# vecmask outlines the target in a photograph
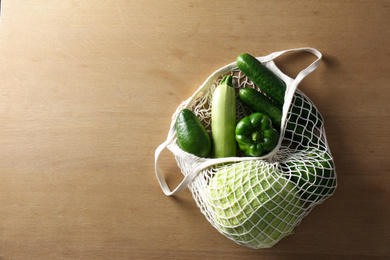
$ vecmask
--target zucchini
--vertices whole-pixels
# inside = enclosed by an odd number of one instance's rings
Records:
[[[213,143],[213,155],[215,158],[228,157],[236,157],[236,152],[235,127],[236,125],[236,114],[235,91],[232,82],[232,75],[226,75],[216,88],[212,96],[211,119],[211,124]]]
[[[199,157],[208,157],[211,153],[211,140],[209,135],[207,131],[203,125],[200,121],[192,111],[188,109],[184,109],[180,111],[175,123],[176,127],[177,137],[179,147],[186,152],[190,153]]]
[[[237,56],[237,66],[243,74],[247,76],[255,85],[271,99],[278,104],[282,106],[284,102],[284,97],[286,90],[286,86],[285,82],[276,75],[256,58],[249,54],[244,53]]]
[[[266,115],[270,118],[273,123],[275,127],[280,127],[281,123],[282,113],[282,106],[277,105],[260,92],[252,88],[242,88],[239,92],[239,96],[241,100],[253,110],[253,111],[262,113]]]

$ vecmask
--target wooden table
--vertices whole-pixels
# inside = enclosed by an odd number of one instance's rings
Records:
[[[388,165],[390,116],[389,109],[389,47],[390,1],[162,1],[15,0],[2,2],[0,43],[0,259],[314,259],[390,259],[390,178]],[[213,71],[233,61],[242,51],[261,57],[275,51],[307,46],[315,48],[324,53],[323,61],[317,70],[303,80],[300,87],[315,103],[324,117],[328,141],[335,159],[339,185],[335,195],[313,210],[295,230],[295,234],[284,239],[270,249],[255,250],[240,246],[221,235],[209,224],[196,206],[187,188],[174,198],[162,194],[154,172],[154,150],[166,139],[172,115],[180,103],[189,97]],[[277,59],[278,66],[288,75],[293,77],[313,60],[312,56],[304,54],[290,54]],[[165,151],[160,165],[172,188],[181,181],[182,176],[171,154]]]

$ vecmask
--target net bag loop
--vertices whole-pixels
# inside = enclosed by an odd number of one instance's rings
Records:
[[[211,125],[211,97],[216,86],[225,74],[232,74],[236,89],[247,87],[257,87],[238,70],[236,62],[233,62],[213,72],[190,98],[181,103],[173,115],[167,139],[155,149],[155,171],[157,179],[165,195],[169,196],[177,194],[188,186],[197,205],[210,223],[221,233],[236,243],[253,248],[266,248],[272,246],[284,237],[292,233],[294,227],[316,206],[332,195],[337,185],[334,163],[326,138],[322,116],[311,100],[297,88],[303,79],[317,68],[323,55],[315,48],[305,47],[274,52],[266,56],[256,58],[264,64],[286,83],[279,140],[277,146],[267,155],[260,157],[248,157],[242,156],[222,158],[201,158],[185,152],[178,146],[175,125],[176,117],[182,109],[187,108],[193,111],[206,127]],[[274,59],[288,52],[309,52],[318,58],[299,73],[294,79],[287,76],[276,66]],[[176,187],[171,190],[158,165],[159,156],[165,148],[172,152],[184,177]],[[244,108],[238,104],[237,109],[237,121],[248,115]]]

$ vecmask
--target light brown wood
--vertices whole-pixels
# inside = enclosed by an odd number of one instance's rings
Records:
[[[390,257],[389,156],[389,85],[390,1],[382,1],[128,1],[124,0],[78,1],[13,0],[2,2],[0,44],[0,259],[332,259],[385,259]],[[300,87],[315,103],[324,117],[327,136],[336,164],[339,186],[334,196],[313,210],[295,230],[295,234],[284,239],[269,250],[255,250],[238,246],[217,232],[200,213],[187,189],[175,197],[167,197],[162,193],[154,173],[154,150],[165,140],[173,113],[178,105],[192,94],[213,71],[235,60],[238,54],[245,52],[260,56],[279,50],[306,46],[313,47],[325,54],[321,66],[301,83]],[[277,63],[286,74],[294,76],[314,59],[311,55],[292,54],[278,58]],[[165,152],[160,164],[171,186],[177,185],[182,176],[169,152]]]

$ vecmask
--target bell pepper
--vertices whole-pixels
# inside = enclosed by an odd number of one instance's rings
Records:
[[[274,149],[278,143],[279,137],[278,131],[274,128],[271,119],[267,116],[261,113],[257,112],[243,118],[236,126],[235,133],[235,137],[238,144],[240,150],[248,156],[255,156],[255,157],[264,155],[268,153]]]

